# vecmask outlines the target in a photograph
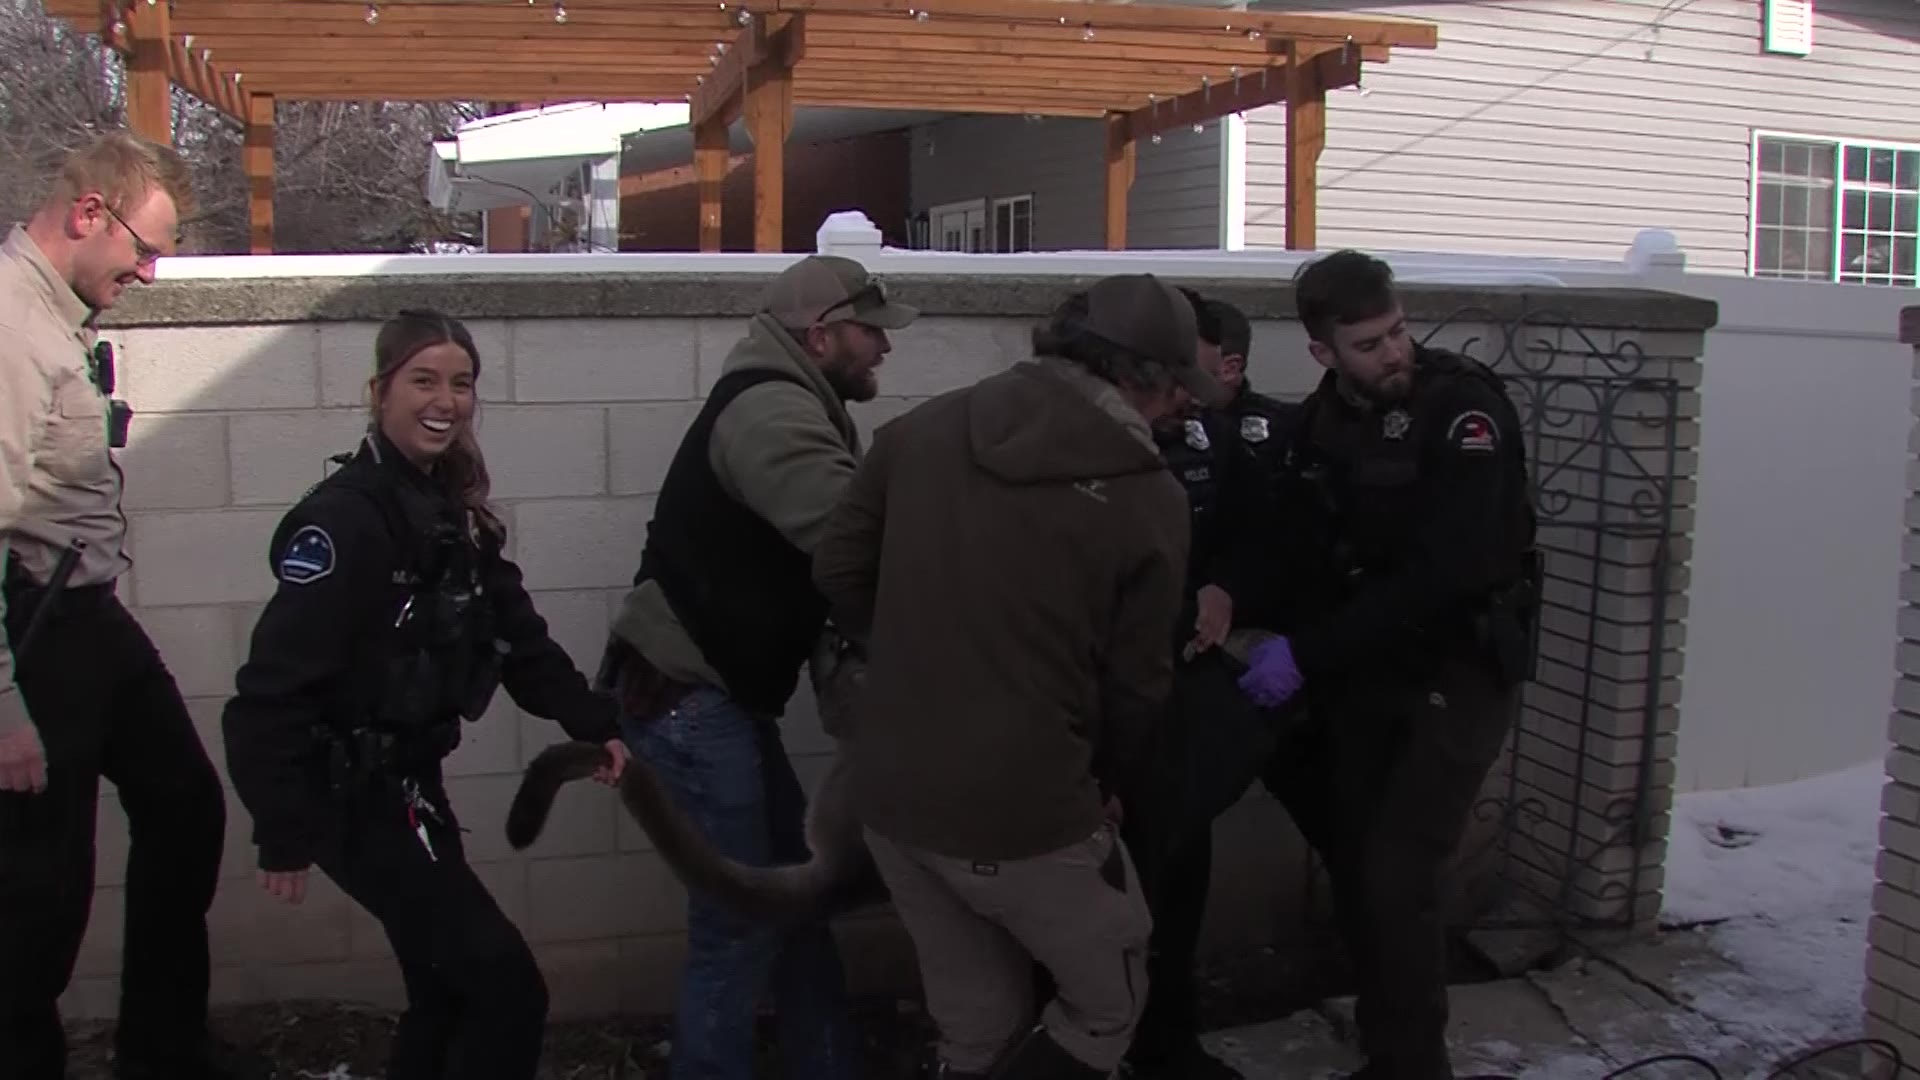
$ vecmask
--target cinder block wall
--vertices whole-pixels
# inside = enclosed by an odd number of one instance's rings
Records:
[[[466,313],[482,354],[480,433],[515,557],[556,637],[586,671],[597,662],[609,618],[633,571],[665,466],[765,284],[759,276],[557,275],[517,277],[181,281],[140,290],[111,317],[124,394],[137,410],[125,463],[135,566],[122,591],[170,664],[224,775],[218,718],[260,609],[273,587],[265,547],[279,517],[363,431],[374,332],[381,317],[408,305]],[[684,893],[606,789],[581,784],[565,793],[540,846],[523,856],[508,852],[502,834],[504,811],[523,764],[561,732],[520,714],[504,693],[451,759],[449,787],[472,863],[532,942],[552,985],[556,1015],[670,1009],[683,950]],[[1606,711],[1636,647],[1567,616],[1548,641],[1561,658],[1540,681],[1580,695],[1582,657],[1607,667],[1579,711],[1536,707],[1518,751],[1520,787],[1491,780],[1489,805],[1507,809],[1478,828],[1475,864],[1551,895],[1533,878],[1567,872],[1566,838],[1539,834],[1539,820],[1572,825],[1571,804],[1607,798],[1643,774],[1641,761],[1620,748],[1642,736],[1635,716]],[[400,983],[380,928],[317,874],[301,907],[271,901],[257,888],[248,814],[231,796],[223,883],[213,910],[216,1001],[225,1003],[307,996],[397,1004]],[[853,409],[865,431],[926,397],[970,382],[1027,356],[1028,330],[1070,284],[1069,278],[889,278],[894,290],[928,315],[900,334],[880,376],[883,398]],[[1494,361],[1484,343],[1517,337],[1488,320],[1549,304],[1589,319],[1609,349],[1630,338],[1670,368],[1691,365],[1712,317],[1687,297],[1412,288],[1407,305],[1417,324]],[[1307,927],[1310,861],[1281,811],[1259,790],[1223,821],[1208,941],[1214,948],[1286,941]],[[104,1016],[114,1010],[127,832],[111,788],[103,796],[95,912],[67,1007],[74,1016]],[[1236,302],[1255,317],[1255,385],[1294,398],[1318,380],[1284,291],[1241,283],[1195,282]],[[1644,921],[1657,903],[1660,828],[1616,853],[1580,843],[1578,893],[1603,895]],[[840,925],[856,990],[912,990],[912,951],[887,911],[851,916]],[[811,785],[830,750],[803,689],[784,726],[803,778]],[[1671,779],[1669,738],[1645,756],[1656,815]],[[1497,844],[1500,823],[1522,819],[1528,844]],[[1630,891],[1616,868],[1622,860],[1655,867]],[[1594,359],[1569,346],[1545,361],[1581,370]],[[1628,603],[1612,595],[1562,598],[1560,607]],[[1602,786],[1573,784],[1583,752]],[[1605,736],[1582,741],[1557,711]],[[1678,679],[1677,660],[1656,677]]]
[[[1863,996],[1868,1036],[1892,1041],[1912,1068],[1907,1075],[1920,1075],[1920,461],[1910,464],[1905,547],[1907,568],[1900,584],[1902,605],[1898,618],[1898,661],[1889,728],[1888,779],[1883,792],[1877,879],[1868,931],[1869,947]],[[1915,347],[1915,377],[1920,380],[1920,306],[1903,311],[1901,340]],[[1920,427],[1918,423],[1908,444],[1911,451],[1920,455]],[[1920,418],[1920,388],[1914,394],[1915,417]]]

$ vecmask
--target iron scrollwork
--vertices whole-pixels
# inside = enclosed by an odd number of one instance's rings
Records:
[[[1636,337],[1610,330],[1604,343],[1568,312],[1532,311],[1505,317],[1488,308],[1465,308],[1434,325],[1422,338],[1476,358],[1504,377],[1521,419],[1546,570],[1540,671],[1526,688],[1502,761],[1474,812],[1459,860],[1475,927],[1603,928],[1627,926],[1641,919],[1642,854],[1656,810],[1649,805],[1659,737],[1668,588],[1671,570],[1682,382],[1671,370],[1677,361],[1648,356]],[[1645,687],[1630,711],[1596,701],[1595,681],[1602,678]],[[1609,745],[1597,756],[1601,740],[1628,740],[1629,748]],[[1477,332],[1463,340],[1445,340],[1464,327]]]

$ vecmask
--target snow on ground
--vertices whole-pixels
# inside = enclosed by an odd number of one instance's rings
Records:
[[[1858,1035],[1870,899],[1875,877],[1881,790],[1886,781],[1883,763],[1877,759],[1837,772],[1781,785],[1679,795],[1670,832],[1662,922],[1666,925],[1713,924],[1703,929],[1714,948],[1736,964],[1738,973],[1700,976],[1684,988],[1699,1010],[1759,1045],[1805,1044]]]

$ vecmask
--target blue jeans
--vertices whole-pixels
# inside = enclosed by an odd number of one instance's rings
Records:
[[[694,891],[688,902],[688,954],[680,988],[670,1075],[673,1080],[751,1080],[754,1074],[755,1022],[760,1000],[771,988],[785,1076],[791,1080],[847,1080],[855,1074],[854,1049],[842,961],[828,923],[822,922],[786,931],[744,917]],[[809,856],[804,837],[805,796],[787,756],[774,720],[754,717],[721,692],[703,686],[654,719],[622,718],[622,735],[632,752],[646,760],[719,852],[749,865],[801,862]]]

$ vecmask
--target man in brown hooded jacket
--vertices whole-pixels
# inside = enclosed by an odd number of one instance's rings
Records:
[[[841,632],[866,653],[868,674],[840,749],[871,852],[916,947],[946,1077],[1094,1077],[1108,1075],[1122,1059],[1143,1000],[1149,916],[1111,809],[1141,774],[1148,736],[1172,684],[1168,639],[1182,599],[1189,531],[1186,498],[1157,453],[1150,424],[1186,408],[1190,396],[1217,403],[1225,392],[1195,365],[1197,325],[1188,299],[1149,274],[1107,277],[1068,299],[1035,335],[1035,360],[928,402],[881,429],[815,551],[815,576]],[[1034,1023],[1033,962],[1050,972],[1059,994]]]

